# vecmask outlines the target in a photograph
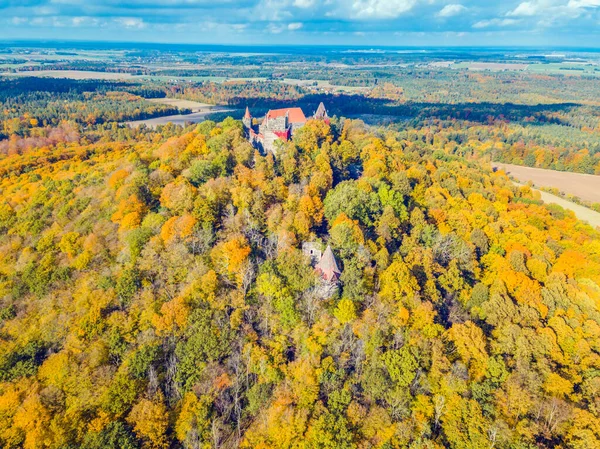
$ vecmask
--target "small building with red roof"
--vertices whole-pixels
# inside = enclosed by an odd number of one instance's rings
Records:
[[[326,249],[321,258],[315,267],[315,271],[319,274],[324,281],[332,283],[337,283],[342,273],[338,265],[334,255],[330,246],[328,245]]]

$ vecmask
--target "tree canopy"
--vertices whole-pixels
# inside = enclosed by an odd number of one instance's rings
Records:
[[[59,143],[0,156],[0,446],[7,448],[295,448],[591,448],[600,445],[600,234],[567,211],[544,205],[528,187],[515,187],[505,175],[491,171],[461,143],[446,152],[404,130],[370,129],[358,120],[333,119],[330,125],[312,122],[280,151],[281,158],[256,153],[247,145],[240,123],[231,119],[183,128],[166,127],[158,130],[106,129],[102,139]],[[300,249],[304,240],[330,244],[343,271],[338,292],[325,300],[318,295],[318,278]]]

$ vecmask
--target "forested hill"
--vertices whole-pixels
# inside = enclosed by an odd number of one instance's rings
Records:
[[[243,137],[241,123],[228,119],[218,125],[209,121],[167,137],[148,129],[132,140],[104,138],[95,143],[63,143],[0,158],[0,447],[25,449],[309,448],[590,449],[600,447],[600,234],[560,208],[543,205],[528,188],[517,188],[504,176],[391,131],[369,131],[358,121],[309,122],[281,152],[278,160],[256,154]],[[304,241],[330,243],[342,271],[340,291],[328,300],[317,297],[318,278],[299,248]]]

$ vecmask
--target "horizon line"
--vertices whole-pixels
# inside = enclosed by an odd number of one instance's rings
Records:
[[[261,43],[245,44],[247,43],[209,43],[205,42],[201,43],[179,42],[133,41],[89,39],[84,40],[80,39],[22,39],[18,38],[8,39],[4,39],[0,38],[0,45],[29,43],[30,44],[101,44],[124,45],[158,45],[163,46],[168,45],[230,47],[251,48],[259,47],[268,48],[329,48],[366,49],[370,48],[377,49],[487,49],[516,50],[527,49],[538,50],[536,49],[564,50],[584,52],[587,51],[600,51],[600,45],[595,47],[591,46],[586,46],[564,45],[559,46],[547,45],[479,45],[475,44],[467,45],[446,45],[442,44],[436,45],[397,45],[375,44],[351,44],[347,45],[335,44],[315,44],[311,43],[301,44],[283,44]]]

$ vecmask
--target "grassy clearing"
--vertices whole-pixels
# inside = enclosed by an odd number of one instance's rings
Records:
[[[287,84],[310,88],[326,89],[327,90],[349,92],[364,92],[370,90],[370,87],[353,86],[333,85],[330,81],[324,80],[318,80],[310,79],[306,80],[302,79],[284,79],[279,82]]]
[[[549,63],[547,64],[533,64],[528,67],[527,71],[532,73],[554,75],[558,74],[582,76],[600,76],[600,67],[596,65],[590,64],[564,63]]]
[[[507,63],[475,62],[462,62],[451,65],[450,68],[457,69],[480,70],[499,71],[521,71],[526,70],[529,66],[529,64],[512,62]]]
[[[214,105],[188,100],[169,98],[156,98],[154,99],[148,99],[151,103],[163,104],[176,107],[182,109],[189,109],[193,111],[199,111],[200,109],[212,107]]]

